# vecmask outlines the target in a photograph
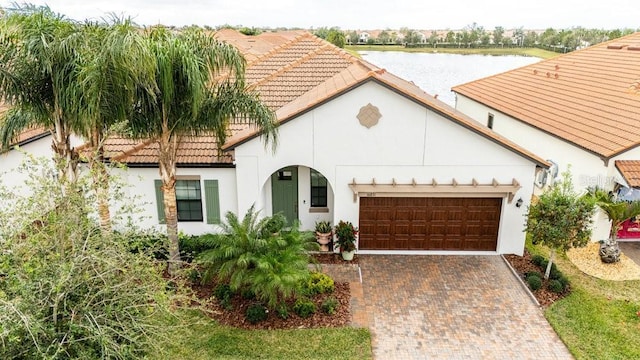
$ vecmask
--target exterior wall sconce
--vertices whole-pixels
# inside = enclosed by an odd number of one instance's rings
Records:
[[[520,198],[516,201],[515,205],[518,209],[519,208],[523,205],[523,200],[524,199]]]

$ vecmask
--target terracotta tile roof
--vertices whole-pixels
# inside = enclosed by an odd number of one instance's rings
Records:
[[[640,187],[640,160],[615,160],[615,165],[618,170],[628,184],[632,187]]]
[[[213,136],[205,134],[197,136],[190,136],[179,139],[179,145],[177,151],[177,164],[182,165],[202,165],[225,164],[232,164],[233,160],[229,152],[224,152],[219,155],[217,142]],[[126,163],[130,165],[149,165],[158,163],[158,144],[154,139],[144,140],[136,140],[120,137],[111,137],[105,143],[105,156],[112,161],[117,162]],[[230,133],[235,133],[241,131],[249,126],[245,124],[233,124],[230,128]]]
[[[49,130],[45,127],[41,126],[34,126],[26,129],[21,132],[10,144],[9,149],[16,145],[22,145],[34,140],[41,138],[49,134]],[[0,103],[0,115],[7,111],[9,107],[5,103]],[[0,153],[2,150],[0,147]]]
[[[398,78],[371,64],[355,57],[325,41],[303,31],[294,31],[274,33],[266,33],[256,36],[246,36],[231,30],[221,30],[216,35],[217,39],[231,43],[243,53],[248,61],[246,72],[247,83],[259,92],[262,100],[275,111],[279,122],[286,122],[299,114],[323,103],[332,97],[370,80],[376,80],[414,100],[431,108],[449,118],[506,147],[531,159],[542,166],[549,166],[546,162],[507,140],[427,94],[411,83]],[[209,136],[184,138],[178,151],[178,164],[231,164],[232,160],[231,155],[217,156],[215,140]],[[112,159],[131,164],[148,164],[157,163],[157,146],[154,141],[138,142],[114,137],[107,145],[107,150]],[[230,137],[224,148],[229,151],[239,144],[259,135],[255,129],[239,123],[230,129]]]
[[[628,150],[640,144],[640,97],[637,93],[640,70],[640,32],[624,37],[496,75],[454,87],[453,91],[486,105],[511,117],[535,127],[606,159]]]

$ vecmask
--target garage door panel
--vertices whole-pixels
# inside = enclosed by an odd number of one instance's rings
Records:
[[[380,198],[360,198],[360,249],[397,250],[496,250],[502,199],[498,198]]]

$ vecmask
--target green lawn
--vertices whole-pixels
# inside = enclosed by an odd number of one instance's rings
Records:
[[[400,45],[387,45],[383,46],[373,45],[346,45],[344,49],[352,53],[356,53],[359,51],[393,51],[410,52],[433,53],[473,54],[496,55],[516,55],[536,57],[546,59],[561,55],[558,53],[536,48],[485,48],[481,49],[465,48],[433,48],[429,47],[425,48],[407,48]]]
[[[219,325],[205,317],[194,313],[186,316],[191,323],[176,331],[162,347],[167,350],[168,354],[153,356],[151,358],[161,357],[175,359],[197,360],[202,359],[333,359],[372,359],[370,332],[366,329],[345,328],[329,329],[266,330],[242,330]]]
[[[577,359],[640,359],[640,319],[635,313],[640,310],[640,281],[604,281],[587,275],[578,270],[565,256],[557,256],[558,267],[568,276],[571,281],[573,292],[567,297],[555,303],[545,311],[545,316],[576,358]],[[540,247],[527,245],[531,252],[548,256],[548,252]]]

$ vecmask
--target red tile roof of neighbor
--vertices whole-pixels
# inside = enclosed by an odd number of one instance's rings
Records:
[[[216,32],[216,38],[234,45],[243,53],[247,60],[246,78],[249,85],[258,91],[262,100],[276,112],[277,120],[282,123],[292,119],[302,113],[322,104],[334,97],[366,82],[373,80],[441,114],[451,120],[499,144],[516,152],[542,166],[548,166],[547,162],[510,141],[424,92],[416,86],[346,52],[305,31],[291,31],[247,36],[229,29]],[[182,140],[178,151],[178,164],[184,165],[197,164],[232,164],[232,159],[228,151],[221,155],[216,152],[217,144],[212,136],[198,136]],[[107,143],[106,150],[112,160],[132,164],[157,164],[157,144],[152,141],[141,142],[114,137]],[[230,137],[223,149],[229,150],[246,141],[260,135],[256,129],[245,124],[235,124],[230,130]]]
[[[496,75],[454,87],[453,91],[573,144],[603,158],[607,159],[640,145],[640,96],[638,89],[640,74],[640,32],[624,37]]]
[[[618,170],[630,187],[640,187],[640,160],[615,160],[615,165]]]

